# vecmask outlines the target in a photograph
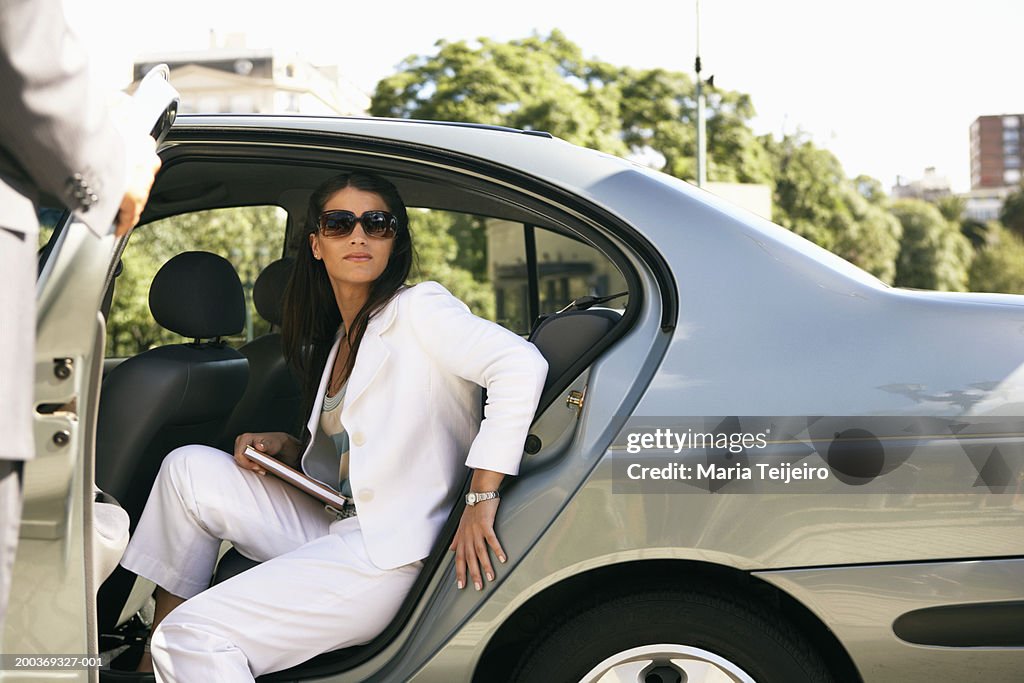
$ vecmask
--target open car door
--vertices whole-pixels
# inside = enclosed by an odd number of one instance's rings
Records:
[[[104,571],[112,570],[127,542],[127,516],[121,529],[119,511],[108,504],[95,505],[94,472],[95,428],[105,342],[105,322],[99,310],[126,239],[117,240],[112,233],[100,239],[68,214],[59,223],[43,255],[37,283],[34,416],[35,459],[26,462],[23,471],[23,509],[6,622],[2,636],[0,681],[43,680],[97,680],[98,649],[94,599]],[[173,123],[179,97],[169,82],[169,69],[162,64],[149,72],[138,87],[131,103],[133,120],[160,143]]]

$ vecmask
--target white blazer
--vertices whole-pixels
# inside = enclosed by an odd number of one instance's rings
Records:
[[[343,401],[341,418],[350,440],[349,480],[368,554],[375,565],[388,570],[427,557],[460,491],[468,466],[516,475],[547,373],[547,363],[536,347],[501,326],[473,315],[466,306],[437,282],[425,282],[402,290],[369,322],[358,351]],[[336,341],[328,357],[307,426],[313,436],[302,457],[302,462],[321,460],[325,453],[313,454],[320,449],[334,450],[334,441],[319,429],[322,403],[339,345]],[[480,420],[480,386],[487,388],[485,419]]]

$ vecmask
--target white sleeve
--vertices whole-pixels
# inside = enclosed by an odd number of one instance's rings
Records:
[[[499,325],[472,314],[466,305],[435,281],[417,284],[408,294],[408,316],[419,342],[433,361],[450,373],[486,388],[487,401],[479,431],[472,444],[466,462],[468,467],[492,470],[512,475],[517,474],[526,437],[539,401],[547,373],[547,362],[534,345]]]

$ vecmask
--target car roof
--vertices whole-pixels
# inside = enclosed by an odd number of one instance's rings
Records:
[[[830,252],[784,228],[744,210],[696,186],[627,159],[573,144],[548,134],[490,125],[368,117],[244,114],[195,114],[179,116],[167,141],[208,138],[211,134],[264,134],[296,137],[331,135],[356,141],[370,139],[394,142],[435,154],[441,163],[458,158],[481,160],[491,167],[505,168],[564,190],[627,223],[667,255],[677,272],[682,267],[696,273],[709,266],[701,263],[702,253],[715,253],[752,240],[782,263],[810,266],[828,279],[836,278],[843,288],[855,283],[872,289],[885,286],[877,278]],[[679,240],[684,229],[687,241]]]

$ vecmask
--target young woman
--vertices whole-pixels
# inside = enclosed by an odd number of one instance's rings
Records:
[[[179,448],[167,456],[122,565],[158,584],[151,660],[160,681],[248,681],[259,675],[293,666],[319,653],[368,642],[389,624],[417,575],[453,505],[467,467],[473,468],[471,492],[478,495],[466,506],[453,544],[458,588],[471,582],[478,591],[495,575],[489,549],[501,563],[507,558],[492,528],[500,498],[493,496],[504,476],[516,474],[548,364],[532,345],[496,324],[477,317],[436,282],[405,286],[413,254],[405,207],[392,183],[371,173],[354,172],[330,178],[311,194],[307,233],[285,301],[283,333],[286,355],[304,373],[309,417],[304,441],[283,433],[240,434],[233,456],[202,445]],[[266,473],[243,454],[247,445],[262,450],[349,494],[353,503],[335,511]],[[207,590],[222,538],[260,565]],[[486,418],[480,421],[480,385],[487,388]]]

